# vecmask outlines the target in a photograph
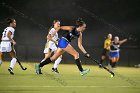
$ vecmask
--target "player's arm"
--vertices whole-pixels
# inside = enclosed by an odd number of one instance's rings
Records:
[[[11,42],[15,45],[17,43],[14,41],[15,40],[11,38],[12,32],[9,31],[7,35],[7,36]]]
[[[60,29],[62,30],[69,31],[73,30],[74,27],[72,26],[61,26]]]
[[[124,39],[120,41],[119,42],[120,45],[128,41],[126,40],[128,39]]]
[[[60,27],[58,27],[54,30],[50,30],[49,34],[47,36],[47,40],[52,41],[55,43],[57,43],[58,40],[53,40],[52,38],[60,29]]]
[[[50,34],[47,35],[47,40],[50,41],[55,42],[53,43],[57,43],[58,42],[52,39],[52,35]]]
[[[53,36],[62,28],[58,27],[55,29],[56,30],[52,32],[51,35]]]
[[[80,31],[80,35],[78,39],[78,46],[80,50],[84,53],[86,57],[90,57],[90,56],[86,51],[82,44],[82,33]]]

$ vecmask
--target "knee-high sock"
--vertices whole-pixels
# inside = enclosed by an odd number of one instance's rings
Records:
[[[62,59],[60,56],[59,59],[58,57],[54,64],[53,68],[57,68]]]
[[[50,58],[47,59],[39,64],[39,67],[43,67],[43,66],[52,62]]]
[[[98,62],[101,64],[102,64],[104,60],[102,59]]]
[[[82,72],[83,70],[81,63],[79,58],[75,60],[75,62],[79,70]]]
[[[113,64],[112,62],[112,67],[115,68],[116,66],[116,62],[114,62]]]
[[[111,65],[112,68],[112,63],[114,63],[110,60],[109,64]]]
[[[16,58],[12,58],[10,66],[12,68],[14,68],[15,64],[16,64],[17,60]]]
[[[116,62],[112,62],[110,59],[110,64],[113,69],[116,65]]]

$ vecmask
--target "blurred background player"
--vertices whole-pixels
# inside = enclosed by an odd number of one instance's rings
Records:
[[[65,51],[74,57],[75,61],[76,64],[80,72],[80,73],[82,76],[86,74],[91,70],[89,69],[83,69],[81,63],[80,59],[79,58],[79,54],[70,44],[70,43],[73,39],[78,38],[78,45],[79,49],[83,52],[86,57],[90,57],[91,56],[87,53],[82,44],[82,32],[86,29],[86,25],[84,21],[82,19],[78,19],[76,22],[76,26],[62,26],[61,29],[64,30],[68,31],[68,33],[62,36],[59,41],[58,44],[58,48],[55,54],[51,57],[47,59],[41,63],[40,64],[36,64],[35,69],[37,74],[40,74],[41,73],[41,69],[43,66],[55,61],[58,57],[64,53]]]
[[[1,42],[0,46],[1,44],[0,49],[0,66],[2,64],[3,58],[3,53],[8,52],[12,58],[10,66],[8,69],[8,70],[10,73],[10,74],[14,75],[13,69],[15,65],[17,60],[16,57],[16,53],[14,49],[14,45],[16,44],[15,40],[13,39],[16,26],[16,20],[11,18],[12,19],[8,18],[10,19],[7,19],[7,22],[9,26],[6,28],[5,28],[3,33],[2,34]]]
[[[60,21],[58,20],[54,20],[52,26],[49,31],[48,35],[47,36],[47,44],[46,42],[44,51],[45,57],[44,58],[41,62],[41,63],[51,56],[52,52],[55,52],[57,50],[57,46],[56,46],[58,43],[59,38],[58,37],[58,33],[57,33],[60,28]],[[53,68],[52,69],[53,72],[58,73],[59,73],[58,68],[57,70],[58,65],[61,61],[62,59],[62,55],[59,57],[58,57],[54,64]]]
[[[102,66],[103,61],[107,58],[108,60],[109,58],[109,54],[110,46],[112,38],[112,34],[108,34],[107,37],[104,42],[104,47],[101,58],[100,63],[102,65],[99,65],[99,68],[103,67]]]
[[[121,44],[125,43],[127,40],[128,39],[124,39],[120,41],[118,36],[115,36],[114,38],[114,42],[113,40],[110,46],[110,53],[109,54],[110,58],[110,62],[109,66],[111,66],[111,68],[115,68],[116,67],[116,63],[119,61],[120,55],[120,49],[119,49]]]

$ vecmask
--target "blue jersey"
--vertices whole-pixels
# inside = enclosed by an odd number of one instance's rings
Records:
[[[120,45],[119,43],[112,42],[111,46],[110,47],[110,51],[115,52],[121,50],[119,49]]]
[[[61,48],[66,48],[70,41],[71,42],[74,38],[78,37],[77,38],[80,36],[80,32],[76,31],[76,27],[74,27],[72,31],[70,31],[62,36],[59,41],[58,43],[58,47]]]
[[[74,27],[72,31],[70,31],[63,36],[64,37],[70,42],[72,41],[70,40],[72,40],[77,37],[77,39],[80,35],[80,32],[76,31],[76,27]]]

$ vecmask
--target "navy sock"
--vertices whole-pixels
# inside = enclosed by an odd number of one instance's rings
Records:
[[[110,61],[110,64],[112,68],[116,67],[116,62],[114,62]]]
[[[112,68],[113,63],[110,59],[110,64]]]
[[[81,63],[79,58],[75,60],[75,62],[79,70],[82,72],[83,70]]]
[[[116,66],[116,62],[114,62],[113,64],[112,62],[112,67],[115,68]]]
[[[102,58],[99,63],[102,64],[104,60]]]
[[[39,67],[43,67],[43,66],[52,62],[50,58],[47,59],[39,64]]]

